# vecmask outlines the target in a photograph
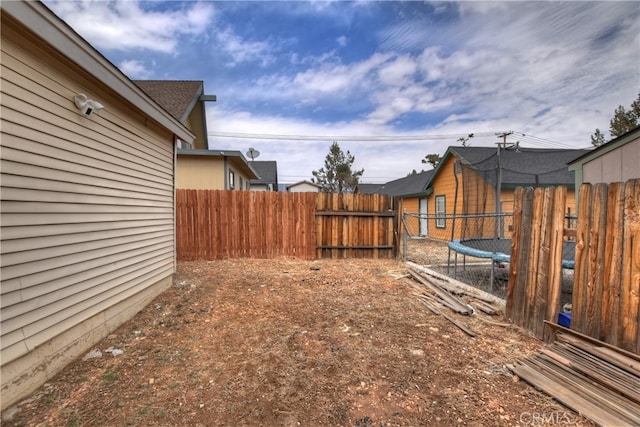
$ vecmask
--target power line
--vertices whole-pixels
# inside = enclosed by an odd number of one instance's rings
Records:
[[[468,137],[469,133],[451,134],[396,135],[365,135],[361,136],[349,135],[309,135],[246,133],[236,132],[227,132],[209,131],[207,135],[215,137],[239,139],[277,140],[300,141],[337,141],[360,142],[388,142],[411,141],[419,142],[423,141],[456,139]],[[538,146],[577,149],[574,145],[551,140],[524,133],[519,131],[513,131],[512,134],[517,135],[525,142]],[[483,132],[479,133],[474,133],[474,137],[479,138],[502,136],[505,132]]]
[[[384,141],[388,142],[401,141],[421,141],[436,140],[460,138],[468,136],[469,133],[432,135],[381,135],[371,136],[327,135],[323,136],[319,135],[300,135],[268,134],[258,134],[231,132],[223,132],[209,131],[207,135],[211,136],[231,138],[250,139],[279,140],[316,141],[325,141],[329,140],[336,141],[348,141],[352,142],[357,141],[369,142],[374,141]],[[483,133],[476,133],[475,136],[480,137],[484,137],[495,136],[495,132],[485,132]]]

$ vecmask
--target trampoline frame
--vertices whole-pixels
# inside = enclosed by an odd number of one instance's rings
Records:
[[[472,238],[470,239],[460,239],[451,241],[448,243],[449,253],[448,270],[450,267],[450,263],[451,251],[455,251],[456,255],[454,261],[454,278],[457,278],[457,267],[458,269],[457,254],[459,253],[463,255],[463,265],[466,266],[466,255],[484,259],[491,259],[491,288],[493,291],[494,285],[495,269],[495,265],[501,263],[510,263],[510,254],[498,251],[492,251],[484,250],[465,245],[465,241],[473,241],[495,242],[496,238]],[[562,259],[562,269],[575,269],[575,260]],[[512,240],[510,239],[496,239],[501,241]]]

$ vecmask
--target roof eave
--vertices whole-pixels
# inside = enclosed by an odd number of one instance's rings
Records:
[[[190,143],[195,139],[195,135],[148,96],[117,68],[47,7],[40,2],[10,1],[0,2],[0,8],[68,58],[133,104],[149,117],[164,126],[182,140]]]

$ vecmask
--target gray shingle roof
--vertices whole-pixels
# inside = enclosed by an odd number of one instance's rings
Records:
[[[430,179],[434,171],[430,170],[414,174],[382,184],[359,184],[358,187],[363,194],[384,194],[394,196],[407,196],[420,194],[425,192],[427,183]]]
[[[134,80],[133,82],[149,96],[174,117],[183,122],[191,111],[196,102],[203,93],[204,87],[203,81],[186,81],[164,80]]]
[[[385,184],[376,184],[362,183],[358,183],[357,187],[360,193],[365,194],[379,194],[379,192],[380,188]]]
[[[249,163],[256,172],[260,178],[255,180],[251,180],[251,184],[262,184],[277,183],[277,161],[251,161]]]
[[[569,149],[538,149],[522,148],[500,149],[500,160],[502,171],[502,182],[504,186],[534,185],[563,185],[574,186],[574,173],[568,170],[568,163],[590,151],[589,150]],[[455,147],[451,146],[446,152],[454,154],[462,160],[464,164],[470,166],[485,177],[488,181],[494,183],[496,178],[497,158],[497,147]]]

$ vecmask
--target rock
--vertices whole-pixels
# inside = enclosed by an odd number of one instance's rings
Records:
[[[109,347],[109,348],[104,351],[106,352],[110,352],[114,358],[115,357],[116,357],[123,354],[124,353],[123,350],[117,348]]]
[[[90,351],[84,356],[82,360],[85,361],[91,359],[97,358],[101,358],[102,356],[102,352],[98,349],[93,349]]]

